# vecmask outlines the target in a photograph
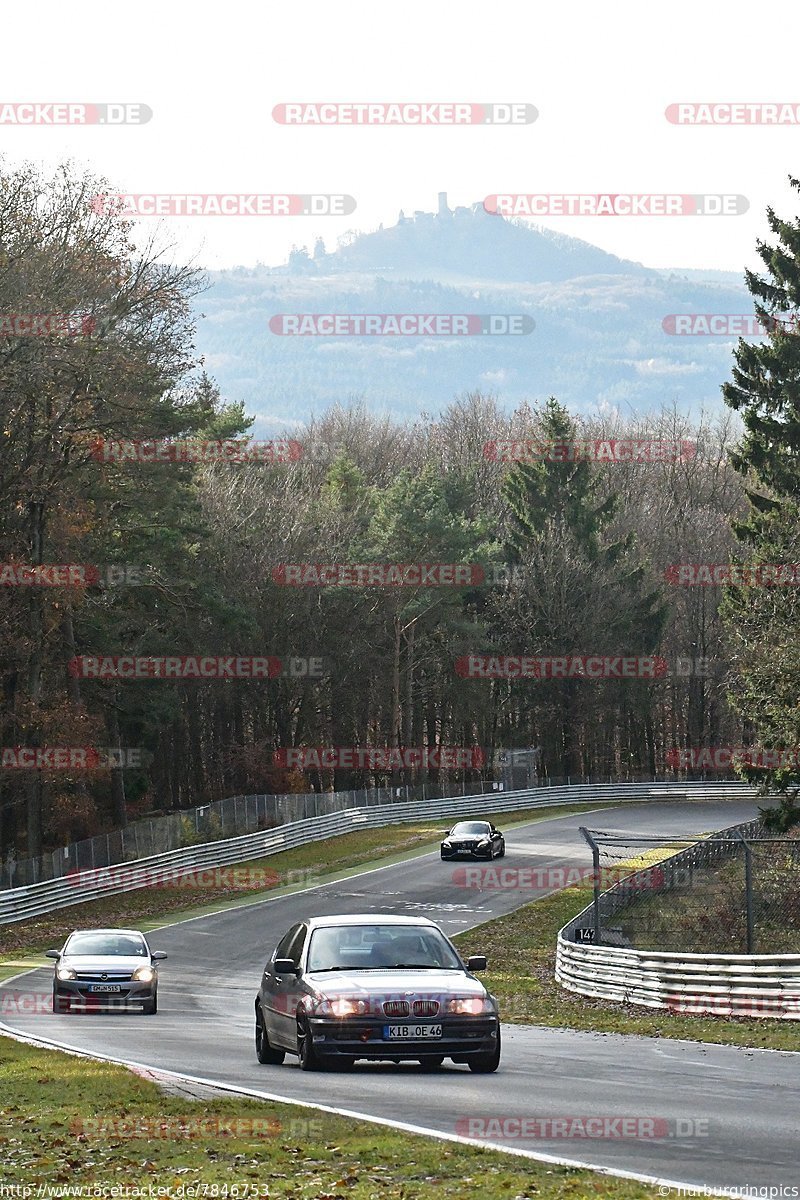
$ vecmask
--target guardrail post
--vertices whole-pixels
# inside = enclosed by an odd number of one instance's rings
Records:
[[[593,838],[586,827],[579,827],[579,831],[591,848],[593,865],[593,909],[594,945],[601,945],[600,901],[600,875],[599,846]]]

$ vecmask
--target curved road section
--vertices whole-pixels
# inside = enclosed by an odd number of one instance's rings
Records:
[[[541,1027],[504,1025],[504,1054],[498,1073],[480,1077],[448,1062],[439,1072],[422,1075],[416,1064],[360,1064],[350,1073],[301,1074],[292,1056],[280,1067],[259,1066],[253,1050],[253,1004],[263,966],[281,934],[295,921],[314,914],[361,913],[427,914],[451,935],[512,911],[532,898],[528,889],[465,887],[463,867],[441,862],[437,851],[295,894],[173,925],[151,935],[151,945],[170,954],[161,974],[159,1013],[154,1018],[132,1013],[52,1015],[43,1000],[37,1013],[26,996],[50,997],[51,971],[39,970],[14,978],[0,988],[0,1011],[8,1029],[69,1048],[162,1071],[169,1071],[277,1100],[305,1102],[430,1133],[460,1137],[506,1150],[655,1180],[746,1193],[746,1188],[784,1188],[772,1195],[800,1196],[796,1114],[800,1096],[797,1055],[785,1052],[757,1051],[664,1039],[585,1033]],[[652,803],[593,811],[593,823],[612,829],[668,836],[706,832],[754,817],[755,804],[738,802]],[[547,869],[590,866],[589,852],[578,831],[588,813],[522,825],[509,833],[507,855],[496,867]],[[491,964],[492,945],[483,946]]]

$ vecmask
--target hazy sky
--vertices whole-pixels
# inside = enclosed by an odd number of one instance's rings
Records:
[[[468,204],[496,192],[735,193],[749,198],[749,212],[731,217],[545,217],[539,222],[651,266],[708,267],[738,271],[753,260],[754,239],[766,234],[765,206],[792,217],[800,206],[785,178],[800,173],[800,125],[691,127],[669,124],[663,110],[678,101],[778,101],[800,105],[797,51],[800,20],[796,4],[677,0],[655,8],[625,0],[603,5],[587,0],[557,5],[407,0],[402,4],[304,2],[280,6],[232,1],[219,5],[147,0],[121,7],[91,0],[78,6],[41,0],[33,7],[4,5],[2,102],[39,101],[142,102],[155,113],[149,124],[126,127],[0,127],[0,150],[12,164],[26,157],[54,164],[68,156],[108,177],[119,191],[138,193],[345,193],[356,197],[357,211],[349,217],[197,217],[162,221],[179,254],[211,267],[283,261],[293,243],[310,244],[320,235],[331,250],[342,232],[394,223],[398,210],[434,209],[437,193],[446,189],[451,205]],[[293,101],[395,101],[528,102],[540,112],[535,123],[510,127],[295,127],[278,125],[271,116],[275,104]]]

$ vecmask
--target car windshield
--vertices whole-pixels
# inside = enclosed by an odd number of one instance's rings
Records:
[[[386,926],[377,924],[318,928],[312,934],[308,956],[308,971],[364,970],[409,968],[430,969],[463,969],[461,962],[445,938],[438,929],[425,926]]]
[[[68,941],[64,953],[71,956],[127,956],[148,957],[148,951],[143,938],[128,934],[87,933],[74,935]]]
[[[449,836],[465,836],[484,835],[490,833],[490,827],[488,823],[475,821],[471,822],[462,822],[455,825],[452,829]]]

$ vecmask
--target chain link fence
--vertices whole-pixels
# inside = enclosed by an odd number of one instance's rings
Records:
[[[767,834],[760,821],[752,821],[705,837],[645,836],[581,829],[592,851],[593,865],[591,877],[595,893],[590,926],[577,932],[576,940],[643,950],[698,953],[763,954],[800,953],[800,839]]]

